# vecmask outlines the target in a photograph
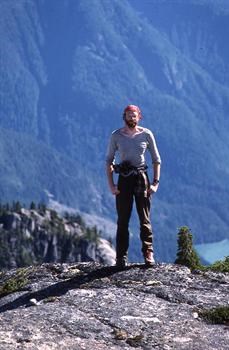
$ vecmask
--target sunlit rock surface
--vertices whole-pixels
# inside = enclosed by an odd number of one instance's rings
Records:
[[[202,350],[211,349],[228,350],[229,334],[227,325],[214,325],[206,323],[200,316],[200,309],[229,304],[228,294],[229,278],[228,274],[208,272],[197,272],[191,273],[188,268],[170,264],[157,264],[152,268],[146,270],[142,264],[130,265],[125,271],[117,271],[115,267],[107,266],[96,263],[78,263],[76,264],[44,264],[40,266],[26,268],[23,272],[28,281],[24,289],[1,297],[0,302],[0,349],[92,349],[96,350],[129,349],[135,347],[139,349],[198,349]],[[0,287],[4,285],[9,277],[16,276],[17,270],[13,270],[0,274]]]

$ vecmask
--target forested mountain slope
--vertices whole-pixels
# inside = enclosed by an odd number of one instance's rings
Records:
[[[108,191],[104,170],[104,160],[108,139],[112,130],[122,125],[122,111],[127,103],[140,104],[144,117],[142,124],[154,132],[162,158],[162,174],[160,188],[153,203],[152,219],[154,224],[156,252],[158,259],[170,260],[174,257],[177,228],[182,225],[190,225],[198,243],[219,241],[228,237],[228,205],[229,141],[227,136],[229,103],[228,46],[229,13],[227,1],[153,1],[125,1],[87,0],[50,1],[0,0],[0,7],[0,63],[0,124],[2,136],[0,140],[1,201],[16,199],[26,201],[45,199],[44,190],[48,190],[59,201],[84,212],[115,220],[114,201]],[[137,233],[136,219],[132,228]]]

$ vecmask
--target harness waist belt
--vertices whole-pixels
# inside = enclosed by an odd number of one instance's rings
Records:
[[[149,166],[145,165],[138,167],[133,166],[130,162],[126,161],[119,164],[114,164],[113,166],[115,173],[121,174],[123,176],[128,176],[132,174],[136,175],[142,172],[145,172],[148,167]]]

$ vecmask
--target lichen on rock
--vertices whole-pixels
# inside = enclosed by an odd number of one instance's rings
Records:
[[[0,349],[69,349],[130,349],[134,347],[141,349],[197,349],[201,350],[212,349],[226,350],[228,346],[228,328],[226,324],[218,325],[208,323],[200,316],[201,310],[218,307],[228,303],[228,292],[229,278],[228,274],[198,271],[192,274],[187,267],[170,264],[155,264],[153,268],[147,269],[141,264],[132,264],[122,271],[117,271],[116,267],[92,263],[54,264],[43,264],[39,266],[27,268],[27,276],[28,282],[25,289],[16,291],[4,296],[0,300]],[[0,284],[4,283],[10,278],[17,274],[17,269],[15,269],[0,275]]]

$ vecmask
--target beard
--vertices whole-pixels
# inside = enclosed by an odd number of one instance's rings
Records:
[[[137,122],[132,120],[126,120],[125,118],[125,121],[126,125],[130,128],[135,128],[137,124]]]

